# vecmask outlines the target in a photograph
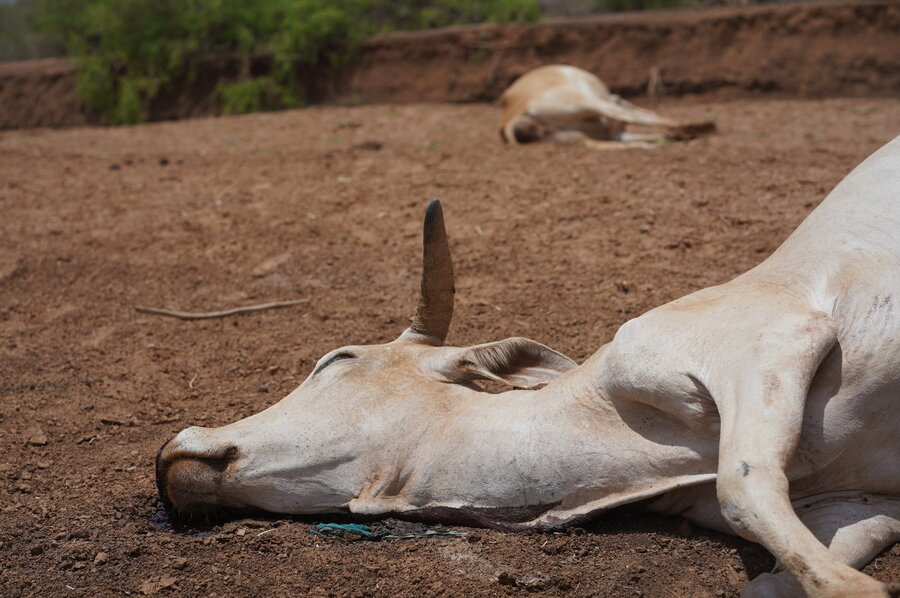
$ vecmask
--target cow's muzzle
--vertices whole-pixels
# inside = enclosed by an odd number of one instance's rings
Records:
[[[182,433],[166,442],[159,450],[156,457],[156,485],[162,504],[168,512],[179,515],[207,514],[227,505],[223,498],[222,487],[229,476],[228,471],[229,466],[237,456],[237,449],[232,445],[221,446],[211,450],[205,447],[201,450],[196,446],[194,435],[184,438]]]

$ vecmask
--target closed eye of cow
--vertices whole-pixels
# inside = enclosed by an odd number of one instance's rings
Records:
[[[346,352],[342,352],[332,356],[326,361],[316,368],[312,375],[315,376],[334,363],[341,360],[352,359],[356,358],[356,355]]]

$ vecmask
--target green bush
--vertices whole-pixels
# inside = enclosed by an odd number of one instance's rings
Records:
[[[214,56],[228,56],[241,63],[241,80],[222,87],[220,96],[225,112],[244,112],[297,105],[305,99],[302,82],[297,80],[298,67],[338,66],[347,62],[359,41],[376,33],[399,29],[410,29],[486,21],[503,22],[533,20],[539,16],[537,0],[456,0],[381,2],[374,0],[39,0],[38,26],[46,40],[64,45],[79,68],[79,91],[89,110],[104,114],[112,124],[133,123],[146,119],[150,102],[179,76],[195,77],[198,65]],[[261,57],[271,61],[271,72],[260,78],[250,77],[252,64]]]
[[[296,96],[284,86],[279,84],[271,77],[258,77],[247,81],[223,85],[220,90],[220,96],[222,100],[222,110],[224,114],[238,114],[262,111],[274,107],[297,105],[299,103]]]

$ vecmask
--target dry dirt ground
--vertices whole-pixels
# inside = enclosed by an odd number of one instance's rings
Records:
[[[900,101],[883,99],[666,103],[662,111],[680,117],[716,116],[721,130],[717,136],[657,149],[599,153],[568,146],[503,147],[498,141],[495,107],[480,105],[426,105],[331,108],[110,129],[28,130],[0,134],[0,596],[94,596],[147,594],[187,596],[639,596],[672,598],[736,596],[746,580],[774,566],[766,551],[743,540],[704,531],[675,519],[616,510],[584,528],[549,534],[513,534],[467,528],[468,537],[349,543],[310,536],[313,520],[252,516],[205,527],[175,529],[163,520],[153,484],[153,455],[162,442],[187,425],[222,425],[258,411],[297,386],[320,355],[342,344],[390,341],[404,328],[413,309],[420,267],[420,219],[428,198],[442,197],[458,276],[457,311],[449,342],[467,345],[516,335],[529,336],[582,360],[608,340],[625,320],[690,291],[725,281],[765,259],[853,166],[900,131]],[[136,305],[200,311],[307,297],[305,306],[190,323],[134,312]],[[881,580],[900,581],[900,549],[894,547],[865,570]]]

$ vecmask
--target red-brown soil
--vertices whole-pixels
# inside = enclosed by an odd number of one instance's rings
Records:
[[[900,102],[888,99],[665,103],[662,112],[681,118],[717,117],[720,134],[651,151],[596,152],[550,144],[508,148],[497,141],[497,109],[484,105],[426,105],[329,108],[119,128],[0,132],[0,566],[1,596],[122,596],[152,592],[164,596],[592,596],[701,597],[736,596],[748,579],[773,567],[772,557],[756,545],[668,518],[618,510],[583,528],[552,534],[515,534],[468,528],[469,537],[354,544],[309,536],[313,520],[253,516],[228,521],[210,530],[176,531],[152,525],[160,506],[153,483],[153,456],[162,442],[187,425],[221,425],[258,411],[297,386],[320,355],[343,344],[388,341],[403,329],[412,313],[420,267],[420,219],[428,198],[442,197],[456,263],[458,299],[450,343],[471,344],[517,335],[529,336],[582,360],[611,338],[620,324],[661,303],[741,273],[766,258],[853,166],[900,131]],[[306,297],[307,305],[215,320],[188,322],[134,312],[135,304],[198,311]],[[895,546],[865,568],[878,579],[900,581],[900,551]]]
[[[573,64],[597,74],[615,92],[631,98],[649,93],[659,96],[704,96],[707,100],[759,96],[799,97],[900,96],[900,4],[893,0],[844,1],[771,6],[620,14],[508,26],[484,25],[388,35],[367,41],[359,48],[353,63],[342,69],[297,72],[309,101],[342,104],[440,102],[481,102],[494,100],[515,78],[538,66],[553,63]],[[87,114],[77,93],[74,66],[64,59],[0,64],[0,129],[45,126],[69,126],[103,122],[103,115]],[[192,77],[179,78],[148,107],[147,120],[168,120],[220,113],[219,86],[237,79],[242,71],[238,60],[224,56],[207,56]],[[252,67],[257,74],[267,72],[266,60],[259,59]]]

